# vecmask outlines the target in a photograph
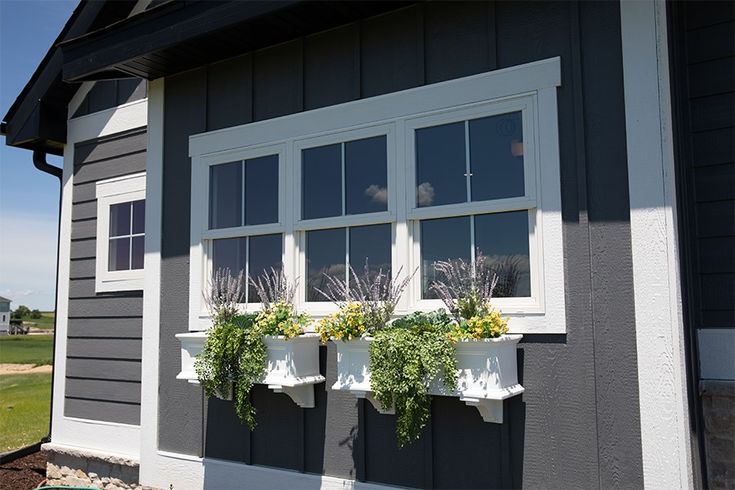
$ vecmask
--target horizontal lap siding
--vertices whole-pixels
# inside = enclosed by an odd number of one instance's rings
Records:
[[[413,487],[494,488],[524,487],[639,487],[643,485],[639,418],[625,133],[619,7],[615,2],[454,2],[427,2],[166,78],[164,134],[162,264],[160,345],[159,449],[353,479]],[[258,428],[252,433],[236,419],[231,402],[202,399],[202,391],[175,377],[180,369],[180,345],[174,335],[186,331],[189,281],[190,161],[187,152],[190,135],[554,57],[562,57],[562,85],[558,91],[568,335],[528,335],[519,347],[519,375],[527,392],[506,402],[503,425],[484,424],[476,410],[453,398],[435,398],[432,403],[432,417],[422,439],[402,451],[396,450],[395,417],[376,413],[371,405],[348,394],[327,390],[336,379],[334,345],[320,350],[325,383],[315,386],[316,408],[302,410],[286,397],[259,386],[251,394],[258,413]]]
[[[142,335],[142,291],[96,294],[95,286],[97,215],[96,184],[99,180],[145,171],[146,145],[147,131],[143,128],[75,145],[69,297],[69,316],[67,330],[67,358],[65,416],[132,424],[140,424],[141,341]]]

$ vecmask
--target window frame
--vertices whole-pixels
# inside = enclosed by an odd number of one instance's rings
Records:
[[[283,233],[283,267],[289,278],[298,280],[296,307],[317,318],[336,310],[332,303],[306,302],[306,231],[386,223],[391,223],[391,263],[393,272],[413,273],[421,263],[420,220],[528,209],[531,297],[497,298],[494,303],[510,318],[511,333],[566,333],[566,322],[560,188],[557,89],[561,84],[560,58],[553,58],[523,65],[243,125],[190,136],[189,152],[192,159],[192,215],[190,277],[190,330],[204,330],[212,324],[202,306],[202,285],[207,272],[205,243],[207,239],[240,236],[250,228],[269,227],[258,233]],[[508,113],[522,112],[524,151],[524,196],[418,208],[416,202],[415,129]],[[388,211],[301,220],[301,149],[340,143],[381,135],[386,134],[388,193]],[[204,233],[208,217],[209,165],[247,159],[252,150],[281,147],[282,155],[279,159],[279,226],[263,225],[215,230]],[[417,271],[396,309],[397,315],[442,306],[438,300],[421,300],[421,270]]]
[[[513,297],[495,298],[492,303],[506,314],[513,315],[544,312],[543,255],[540,251],[543,245],[540,234],[537,192],[541,185],[537,162],[539,158],[536,140],[537,119],[535,97],[531,95],[521,95],[502,100],[483,102],[460,108],[451,108],[407,119],[405,124],[406,174],[406,213],[410,234],[409,241],[412,248],[411,271],[421,264],[421,223],[423,220],[470,216],[471,228],[474,228],[474,217],[478,215],[517,211],[528,211],[530,279],[531,293],[529,297]],[[417,203],[417,186],[418,162],[416,156],[416,130],[458,122],[465,122],[466,159],[469,168],[469,121],[520,111],[523,128],[523,140],[524,196],[505,198],[420,207]],[[418,271],[411,281],[412,303],[417,311],[430,311],[444,307],[443,301],[436,299],[424,299],[422,293],[422,270]],[[469,177],[467,183],[467,198],[471,198]]]
[[[109,271],[110,209],[112,205],[141,200],[146,201],[146,172],[140,172],[123,176],[97,181],[96,186],[97,212],[97,222],[95,272],[95,293],[142,290],[145,268],[113,271]]]

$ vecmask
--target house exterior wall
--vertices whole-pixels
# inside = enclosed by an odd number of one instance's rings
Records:
[[[643,483],[630,231],[619,4],[610,2],[580,3],[445,3],[413,6],[165,79],[159,353],[158,450],[366,481],[416,487],[640,487]],[[527,335],[519,347],[519,377],[527,392],[505,402],[506,421],[503,425],[483,424],[473,409],[452,398],[434,397],[430,424],[419,442],[400,451],[396,450],[394,417],[378,414],[369,404],[324,388],[335,380],[335,346],[322,347],[320,362],[327,383],[316,386],[316,409],[300,409],[287,398],[257,385],[253,392],[259,425],[251,434],[236,418],[229,402],[203,399],[201,390],[175,378],[179,370],[179,342],[173,337],[188,325],[191,163],[187,154],[190,135],[553,57],[562,57],[562,85],[558,91],[564,257],[567,333],[563,335]]]
[[[1,301],[0,304],[0,333],[7,333],[9,329],[10,317],[11,314],[10,309],[10,302]]]
[[[74,148],[73,193],[71,215],[71,232],[67,339],[64,416],[136,425],[140,423],[140,403],[142,312],[142,291],[96,294],[95,289],[96,235],[97,205],[95,194],[97,181],[145,171],[146,153],[146,128],[137,129],[77,143]]]

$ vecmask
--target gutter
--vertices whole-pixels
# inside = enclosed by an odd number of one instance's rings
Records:
[[[61,222],[63,179],[62,181],[63,170],[57,166],[51,165],[46,161],[47,153],[42,150],[34,150],[32,159],[35,168],[47,174],[57,178],[59,182],[59,203],[57,225],[57,242],[56,265],[56,272],[54,298],[54,325],[52,347],[52,367],[49,426],[48,433],[39,443],[46,443],[51,441],[51,436],[53,416],[54,400],[55,366],[55,356],[57,344],[57,323],[58,319],[57,315],[58,299],[59,263],[60,231]]]

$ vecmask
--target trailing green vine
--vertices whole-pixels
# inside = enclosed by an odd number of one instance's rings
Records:
[[[396,433],[398,445],[402,447],[418,439],[430,416],[431,399],[429,389],[432,383],[443,383],[447,390],[452,391],[456,389],[456,361],[453,345],[447,335],[451,319],[446,313],[441,310],[433,313],[414,313],[393,322],[389,327],[378,332],[370,346],[370,354],[369,365],[371,373],[371,385],[375,397],[384,409],[394,408],[397,416]]]
[[[250,399],[250,392],[255,384],[264,376],[267,366],[267,348],[264,341],[264,335],[283,336],[288,340],[303,333],[303,328],[310,321],[306,315],[296,313],[292,303],[296,287],[288,283],[282,272],[273,269],[251,283],[260,297],[263,308],[260,313],[238,314],[238,304],[243,301],[244,278],[242,272],[237,276],[233,276],[228,269],[217,270],[205,299],[213,319],[213,326],[209,331],[202,351],[195,360],[195,368],[199,380],[207,395],[228,398],[231,391],[236,414],[252,430],[256,425],[255,415],[256,411]]]
[[[256,427],[255,410],[250,399],[250,392],[255,383],[263,376],[266,366],[267,353],[262,334],[255,326],[256,314],[237,315],[217,323],[209,332],[202,352],[195,361],[195,367],[199,380],[207,395],[228,398],[231,390],[237,416],[252,429]]]

